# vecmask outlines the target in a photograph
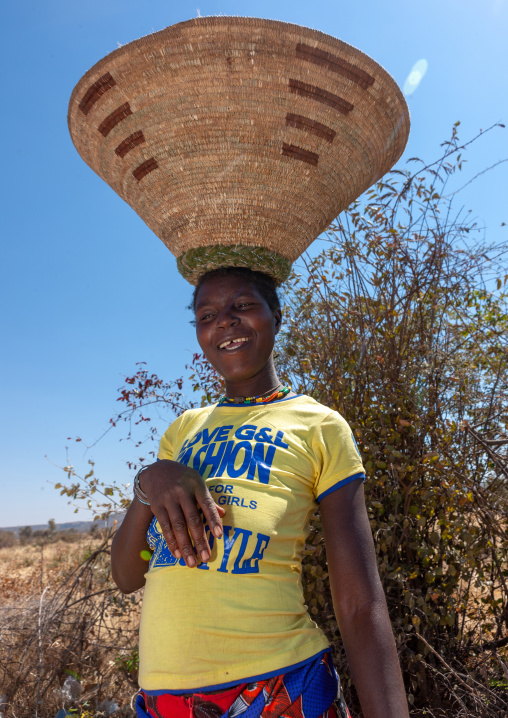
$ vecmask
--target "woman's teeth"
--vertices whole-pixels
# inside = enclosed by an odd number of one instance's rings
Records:
[[[238,347],[241,343],[250,341],[248,337],[242,337],[240,338],[226,341],[219,345],[219,349],[225,349],[229,351]]]

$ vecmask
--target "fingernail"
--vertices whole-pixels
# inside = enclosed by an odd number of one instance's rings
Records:
[[[181,557],[181,553],[179,549],[176,549],[173,553],[174,556],[178,559],[182,558]]]
[[[214,535],[218,538],[222,536],[222,528],[218,525],[216,525],[213,530]]]
[[[188,556],[187,558],[187,562],[188,566],[192,567],[194,566],[196,562],[194,556]]]
[[[210,556],[207,550],[203,550],[201,553],[201,557],[203,562],[205,562],[209,560]]]

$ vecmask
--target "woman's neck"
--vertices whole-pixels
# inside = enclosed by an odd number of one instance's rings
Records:
[[[228,398],[241,397],[249,397],[260,396],[276,390],[281,384],[274,367],[273,362],[270,362],[259,375],[250,378],[246,380],[235,381],[227,380],[225,382],[226,395]]]

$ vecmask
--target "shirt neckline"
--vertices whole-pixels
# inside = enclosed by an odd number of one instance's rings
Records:
[[[305,395],[297,394],[294,396],[281,398],[270,402],[264,403],[262,402],[250,404],[238,403],[228,403],[220,405],[216,404],[214,408],[221,410],[227,408],[240,408],[249,409],[266,407],[277,404],[303,397]]]

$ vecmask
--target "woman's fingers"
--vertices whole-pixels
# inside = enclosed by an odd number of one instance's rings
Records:
[[[191,499],[189,496],[189,499],[182,502],[182,507],[185,517],[186,523],[186,527],[191,538],[197,555],[202,562],[207,562],[211,555],[210,547],[206,536],[204,523],[198,508],[195,502],[195,498]],[[188,565],[186,556],[187,552],[187,548],[182,547],[179,542],[180,547]],[[194,557],[194,549],[191,555]]]
[[[215,504],[220,517],[221,518],[223,518],[226,512],[226,510],[221,506],[217,504]]]
[[[175,535],[173,531],[171,522],[168,514],[165,508],[161,507],[154,512],[163,534],[169,549],[174,556],[179,559],[181,555]]]
[[[194,498],[190,496],[181,501],[180,507],[173,504],[169,509],[164,508],[157,511],[157,518],[171,553],[178,558],[183,557],[188,567],[194,567],[201,562],[205,563],[211,558],[211,549],[206,536],[204,522]],[[222,536],[222,526],[219,515],[224,515],[225,511],[222,507],[216,505],[210,495],[211,506],[206,497],[201,499],[200,506],[212,531],[215,526],[215,536]],[[196,554],[200,559],[196,561]]]
[[[183,511],[182,506],[173,504],[169,509],[168,515],[169,515],[170,532],[174,537],[174,543],[175,551],[170,547],[171,552],[176,556],[178,551],[179,557],[183,557],[188,567],[192,567],[196,566],[196,556],[189,532],[192,524],[195,533],[197,526],[196,516],[204,532],[204,528],[196,508],[194,510],[194,515],[191,510],[188,517]]]
[[[212,533],[216,538],[220,538],[223,533],[221,518],[221,516],[218,509],[223,507],[218,507],[205,485],[200,491],[196,492],[196,499],[203,513]],[[226,513],[223,509],[222,516]]]

